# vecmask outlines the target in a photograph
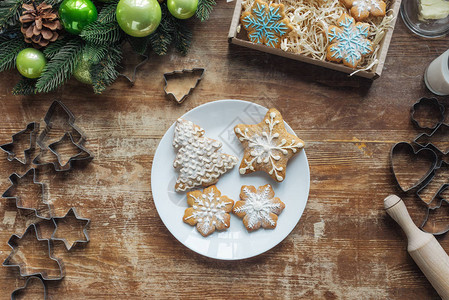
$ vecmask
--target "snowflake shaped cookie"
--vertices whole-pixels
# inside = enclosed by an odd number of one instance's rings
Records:
[[[183,221],[188,224],[196,227],[202,236],[207,236],[211,234],[216,230],[224,230],[230,227],[230,213],[234,204],[234,201],[225,196],[221,196],[221,192],[215,186],[211,186],[203,190],[202,192],[198,190],[187,193],[187,202],[190,207],[185,210]]]
[[[243,12],[241,19],[241,23],[248,33],[248,37],[252,43],[263,44],[275,48],[279,48],[281,43],[281,38],[294,29],[290,24],[288,18],[285,16],[283,4],[268,4],[259,0],[255,0],[250,12]]]
[[[350,11],[353,18],[357,21],[363,21],[371,15],[377,17],[385,16],[386,10],[386,3],[381,0],[341,0],[344,4]]]
[[[240,175],[246,174],[261,170],[265,171],[275,180],[279,182],[285,180],[286,168],[289,159],[304,147],[304,142],[299,138],[294,135],[287,132],[284,125],[283,119],[279,111],[273,108],[269,110],[261,123],[254,125],[250,125],[240,124],[235,126],[234,130],[239,140],[242,144],[245,150],[243,158],[239,168]]]
[[[330,44],[327,49],[327,59],[333,61],[339,62],[343,61],[344,65],[355,68],[361,60],[363,56],[370,55],[373,51],[373,45],[367,38],[370,25],[366,23],[355,22],[355,19],[344,13],[339,19],[337,23],[338,27],[333,25],[328,28],[327,35]]]
[[[241,201],[237,201],[233,209],[233,213],[237,215],[238,217],[243,218],[243,223],[249,232],[254,231],[262,227],[267,229],[271,229],[275,228],[277,224],[278,216],[283,210],[285,208],[285,204],[278,198],[274,196],[275,194],[270,184],[261,186],[257,189],[253,186],[242,186],[240,196]]]
[[[175,185],[175,191],[185,191],[197,186],[209,186],[216,183],[221,175],[225,173],[236,165],[239,160],[234,156],[218,152],[222,146],[221,142],[203,136],[205,133],[204,129],[187,120],[178,119],[176,124],[173,144],[174,148],[178,150],[173,166],[179,170],[179,175]]]

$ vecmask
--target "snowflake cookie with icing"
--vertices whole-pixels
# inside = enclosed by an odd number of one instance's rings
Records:
[[[240,124],[234,127],[234,131],[244,148],[244,155],[239,168],[240,175],[246,174],[261,170],[266,172],[275,180],[279,182],[285,180],[287,162],[290,158],[304,148],[304,142],[296,136],[287,132],[285,128],[283,118],[278,110],[272,108],[267,113],[261,123],[253,125]]]
[[[384,17],[386,13],[386,3],[381,0],[341,0],[346,7],[350,10],[352,17],[357,21],[362,21],[366,19],[371,15],[375,17]]]
[[[370,55],[373,51],[373,45],[367,38],[370,26],[369,24],[365,23],[355,22],[354,18],[353,18],[347,14],[343,14],[339,19],[337,23],[338,27],[333,25],[328,28],[327,35],[329,43],[326,56],[328,60],[339,62],[343,61],[343,64],[352,68],[355,68],[361,60],[363,56]]]
[[[179,175],[174,188],[178,192],[187,190],[199,186],[209,186],[216,183],[221,175],[225,173],[236,165],[239,160],[234,156],[218,152],[222,146],[222,143],[213,139],[204,136],[205,132],[202,128],[187,120],[182,119],[178,119],[176,124],[173,143],[174,148],[178,150],[173,166],[179,170]]]
[[[196,225],[198,232],[205,237],[211,234],[216,230],[224,230],[230,227],[230,218],[229,211],[230,213],[235,202],[226,196],[221,196],[221,192],[214,185],[207,188],[202,191],[198,190],[192,191],[187,193],[187,202],[190,207],[185,210],[183,221],[188,224],[194,226]]]
[[[267,229],[271,229],[275,228],[277,224],[278,216],[283,210],[285,208],[285,204],[280,199],[276,197],[271,185],[267,184],[268,185],[261,186],[257,189],[253,186],[242,186],[240,196],[241,201],[237,201],[233,209],[234,214],[243,219],[244,225],[249,232],[254,231],[262,227]]]
[[[275,48],[280,48],[281,38],[285,36],[293,30],[289,20],[285,15],[284,10],[284,5],[282,4],[266,3],[260,0],[255,0],[251,10],[242,14],[241,19],[242,26],[247,30],[249,40],[254,43],[267,45],[267,46]]]

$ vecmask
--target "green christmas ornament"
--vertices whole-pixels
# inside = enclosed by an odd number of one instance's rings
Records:
[[[195,13],[197,9],[198,5],[198,0],[167,0],[167,5],[168,9],[172,15],[176,18],[181,19],[187,19],[193,16]]]
[[[80,82],[86,84],[92,84],[92,80],[90,72],[91,65],[92,65],[88,58],[84,54],[81,60],[77,65],[74,71],[73,76]]]
[[[16,66],[19,72],[25,77],[32,79],[39,78],[47,62],[45,57],[42,52],[34,48],[26,48],[19,52],[16,59]]]
[[[143,37],[149,35],[156,30],[160,23],[161,19],[161,9],[157,0],[120,0],[117,6],[116,11],[117,22],[123,31],[129,35],[135,37]]]
[[[85,26],[97,20],[98,13],[96,8],[94,4],[89,0],[64,0],[59,8],[59,17],[66,31],[67,31],[73,34],[79,34]]]

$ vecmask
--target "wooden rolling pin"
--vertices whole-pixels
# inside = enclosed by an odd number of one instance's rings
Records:
[[[387,212],[401,227],[407,236],[408,242],[407,250],[413,259],[438,293],[444,300],[449,299],[449,257],[445,251],[432,234],[421,231],[414,223],[411,218],[403,201],[397,195],[390,195],[384,199],[384,206]]]

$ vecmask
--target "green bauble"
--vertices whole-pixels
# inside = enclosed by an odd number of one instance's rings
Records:
[[[85,26],[97,20],[97,10],[94,4],[89,0],[64,0],[59,8],[59,17],[66,31],[67,31],[73,34],[79,34]]]
[[[168,9],[172,15],[176,18],[181,19],[187,19],[193,16],[195,13],[197,9],[198,5],[198,0],[167,0],[167,5]]]
[[[143,37],[149,35],[156,30],[160,23],[161,19],[161,9],[157,0],[120,0],[117,6],[116,13],[117,21],[122,30],[129,35],[135,37]]]
[[[47,62],[45,57],[42,52],[36,49],[32,48],[26,48],[19,52],[16,59],[16,66],[19,72],[25,77],[32,79],[39,78]]]
[[[92,85],[92,80],[90,72],[91,65],[92,65],[88,58],[84,54],[81,60],[77,65],[74,71],[73,75],[79,82]]]

